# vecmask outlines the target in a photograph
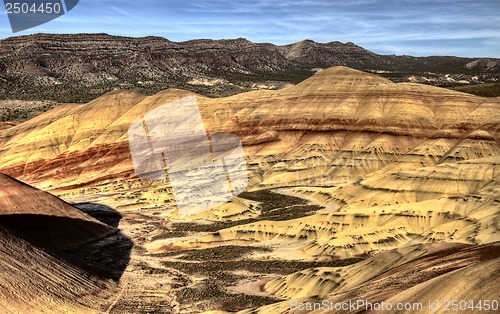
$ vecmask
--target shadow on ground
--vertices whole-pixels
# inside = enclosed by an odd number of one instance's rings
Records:
[[[118,229],[114,232],[104,238],[85,244],[73,249],[64,251],[65,258],[74,264],[90,273],[100,277],[117,281],[120,279],[129,263],[133,242]],[[73,205],[94,218],[112,227],[118,228],[122,216],[119,212],[108,206],[95,203],[82,203]]]
[[[103,279],[111,279],[116,281],[120,279],[130,260],[130,253],[133,245],[132,241],[117,229],[113,229],[99,224],[72,218],[41,215],[24,215],[6,215],[0,216],[0,224],[13,234],[27,241],[54,256],[66,261],[87,272]],[[89,203],[73,205],[76,207],[113,228],[117,228],[122,217],[117,211],[105,205]],[[92,242],[87,239],[99,239]]]

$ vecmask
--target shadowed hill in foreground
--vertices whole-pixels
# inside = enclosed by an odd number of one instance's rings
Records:
[[[13,235],[0,226],[0,285],[1,289],[0,306],[5,314],[24,313],[101,313],[105,308],[106,303],[111,304],[115,285],[110,281],[106,281],[90,275],[81,270],[50,255],[22,239]]]
[[[0,307],[4,313],[99,313],[104,309],[116,288],[113,282],[91,275],[83,270],[59,258],[59,250],[79,247],[88,242],[100,239],[113,232],[113,228],[103,224],[49,193],[38,190],[0,173],[0,284],[1,290]]]
[[[94,218],[75,207],[48,193],[34,188],[8,176],[0,174],[0,285],[2,292],[0,299],[0,307],[4,313],[102,313],[113,308],[119,288],[117,284],[130,260],[132,242],[118,230]],[[103,205],[86,203],[79,205],[92,215],[117,227],[122,215]],[[113,313],[120,312],[117,308]]]
[[[75,247],[81,244],[104,237],[114,231],[114,229],[87,215],[69,204],[46,192],[38,190],[0,173],[0,224],[32,242],[47,248],[60,249]]]

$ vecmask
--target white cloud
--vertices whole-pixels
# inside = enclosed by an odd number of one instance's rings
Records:
[[[246,37],[252,41],[285,44],[307,39],[323,42],[336,41],[351,41],[372,50],[397,51],[415,55],[426,55],[435,53],[436,40],[463,41],[463,47],[456,45],[449,47],[449,54],[462,55],[488,55],[499,57],[500,49],[495,50],[498,46],[500,30],[500,0],[442,0],[438,1],[422,0],[353,0],[284,0],[277,2],[266,0],[243,1],[231,0],[190,1],[172,0],[168,1],[156,0],[129,1],[109,0],[82,0],[77,7],[65,16],[24,33],[45,32],[103,32],[131,36],[159,35],[178,41],[199,38],[223,38]],[[0,20],[0,37],[10,37],[7,19],[3,13],[5,18]]]

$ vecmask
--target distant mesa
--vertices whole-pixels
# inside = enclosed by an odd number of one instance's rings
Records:
[[[171,87],[182,89],[213,97],[229,96],[256,89],[278,89],[291,84],[296,84],[313,75],[311,69],[344,66],[380,74],[396,83],[412,81],[433,85],[464,85],[488,82],[494,83],[500,80],[499,59],[462,58],[433,56],[429,57],[390,56],[376,54],[350,42],[344,43],[339,42],[319,43],[310,40],[279,46],[268,43],[254,43],[243,38],[219,40],[201,39],[182,42],[173,42],[164,38],[151,36],[140,38],[113,36],[106,34],[36,34],[9,38],[0,41],[0,79],[3,83],[0,89],[0,99],[49,100],[61,102],[87,102],[115,89],[131,89],[150,95]],[[195,81],[213,82],[218,80],[219,84],[210,85],[189,83]]]

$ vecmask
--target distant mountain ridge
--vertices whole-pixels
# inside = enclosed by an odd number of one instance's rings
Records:
[[[500,79],[500,59],[445,57],[422,57],[379,55],[352,43],[331,42],[323,44],[307,40],[288,45],[278,46],[268,43],[253,43],[243,38],[224,40],[209,40],[205,39],[175,42],[159,37],[130,38],[100,34],[79,34],[71,35],[38,34],[0,39],[0,99],[49,100],[64,102],[81,102],[88,101],[112,89],[130,89],[152,94],[169,87],[181,88],[211,96],[226,96],[254,89],[278,89],[290,83],[295,84],[311,76],[320,69],[341,65],[378,74],[397,82],[408,81],[436,85],[496,82]]]

